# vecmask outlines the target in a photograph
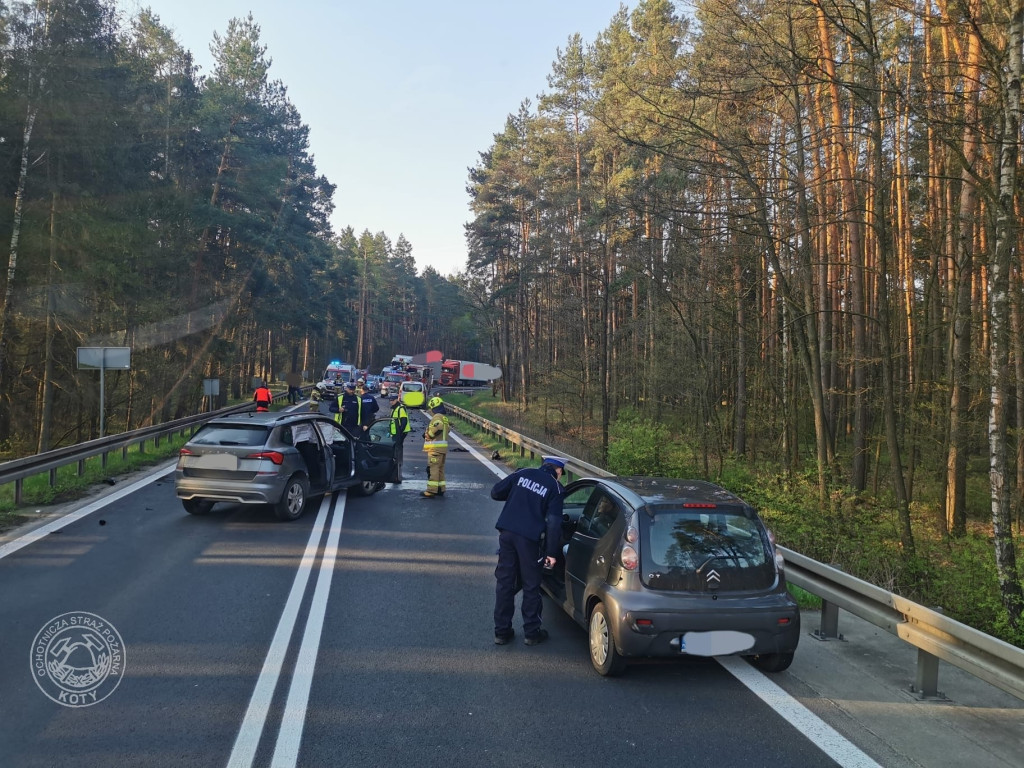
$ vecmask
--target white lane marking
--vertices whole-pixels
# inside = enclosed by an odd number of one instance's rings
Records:
[[[715,657],[718,662],[738,680],[820,749],[831,759],[844,768],[881,768],[878,764],[851,742],[797,701],[739,656]]]
[[[5,557],[43,538],[53,532],[89,515],[98,510],[135,492],[150,483],[173,472],[177,462],[176,458],[169,466],[157,469],[152,473],[116,491],[29,532],[12,541],[0,546],[0,560]]]
[[[237,736],[228,763],[228,768],[251,768],[258,748],[273,695],[282,671],[283,665],[304,593],[316,558],[333,494],[325,494],[287,600]]]
[[[500,467],[484,456],[472,446],[454,432],[450,430],[449,437],[452,437],[473,456],[484,465],[499,478],[503,479],[508,473],[505,469]]]
[[[337,549],[342,526],[346,494],[342,494],[338,499],[321,562],[317,581],[294,671],[271,764],[272,768],[294,768],[297,764],[308,704],[322,633],[337,553]]]

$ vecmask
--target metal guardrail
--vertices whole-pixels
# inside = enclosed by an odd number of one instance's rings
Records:
[[[811,634],[819,640],[843,639],[838,630],[839,609],[845,610],[896,636],[917,649],[917,670],[911,691],[922,698],[945,698],[938,688],[939,660],[945,661],[1019,698],[1024,700],[1024,650],[979,631],[940,613],[798,553],[780,546],[778,550],[785,560],[787,581],[821,598],[822,604],[820,627]],[[445,404],[453,415],[499,438],[522,456],[537,459],[544,455],[557,454],[567,459],[566,470],[572,476],[612,477],[608,471],[566,455],[547,445],[531,439],[459,407]]]
[[[58,468],[77,462],[79,476],[84,475],[86,459],[101,456],[102,466],[107,466],[108,455],[120,449],[123,459],[131,446],[139,445],[140,453],[144,451],[145,443],[152,439],[155,447],[166,437],[176,433],[184,434],[187,429],[200,425],[214,417],[251,410],[255,407],[251,401],[241,404],[190,416],[180,419],[118,434],[109,435],[83,443],[67,446],[31,456],[0,463],[0,485],[14,483],[14,503],[19,506],[23,501],[23,485],[24,479],[48,472],[50,487],[56,485]],[[287,392],[274,393],[275,399],[285,396]]]

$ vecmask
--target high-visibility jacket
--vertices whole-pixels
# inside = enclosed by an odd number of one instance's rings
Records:
[[[400,433],[404,435],[411,431],[411,427],[407,409],[399,402],[393,408],[391,412],[390,434],[394,436]]]
[[[429,454],[447,454],[448,442],[449,422],[446,415],[442,413],[435,413],[431,419],[424,434],[423,450]]]
[[[268,411],[269,407],[272,402],[272,393],[264,384],[255,390],[253,399],[256,403],[257,406],[256,411]]]

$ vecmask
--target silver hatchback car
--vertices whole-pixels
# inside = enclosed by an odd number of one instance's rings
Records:
[[[743,655],[764,671],[782,671],[791,664],[799,639],[800,611],[787,589],[782,558],[776,552],[773,540],[754,508],[720,486],[704,481],[638,477],[585,478],[565,487],[562,555],[541,583],[545,592],[588,632],[591,663],[602,676],[622,673],[629,658]]]
[[[396,469],[394,442],[387,418],[374,423],[367,433],[357,439],[328,416],[308,411],[250,412],[213,419],[200,428],[181,450],[175,473],[175,490],[186,511],[192,514],[205,514],[218,502],[271,505],[281,520],[295,520],[301,516],[309,498],[346,488],[369,496],[391,478]]]

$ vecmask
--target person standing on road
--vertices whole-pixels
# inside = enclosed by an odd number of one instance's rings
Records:
[[[272,393],[262,380],[254,392],[253,400],[256,404],[256,412],[268,412],[273,399]]]
[[[361,400],[355,393],[353,382],[347,382],[344,386],[343,393],[338,396],[338,405],[339,411],[336,415],[335,420],[350,432],[354,437],[360,433]]]
[[[367,432],[374,421],[380,407],[374,394],[364,389],[362,393],[359,393],[357,385],[357,395],[360,400],[360,419],[359,423],[363,432]]]
[[[423,450],[428,454],[428,464],[427,471],[428,475],[427,488],[423,493],[423,497],[432,498],[445,495],[446,486],[444,468],[446,459],[449,424],[443,402],[440,397],[435,396],[428,401],[427,406],[433,415],[424,433],[424,439]]]
[[[522,592],[521,611],[525,644],[531,646],[545,641],[549,634],[541,626],[542,602],[540,587],[544,568],[554,567],[560,546],[563,503],[560,479],[564,471],[565,459],[553,456],[545,456],[539,468],[525,468],[508,475],[492,487],[491,498],[505,503],[495,526],[499,532],[498,562],[495,570],[496,586],[494,616],[494,643],[501,645],[507,644],[515,636],[512,625],[515,609],[515,596],[521,583]],[[540,542],[544,536],[546,557],[539,557]]]
[[[402,471],[405,440],[411,430],[411,426],[408,412],[396,392],[390,397],[391,415],[390,432],[393,438],[395,445],[396,471],[394,483],[398,484],[402,482]]]

